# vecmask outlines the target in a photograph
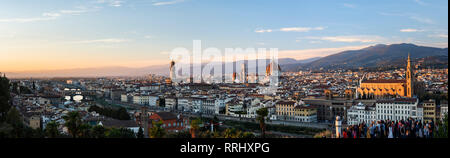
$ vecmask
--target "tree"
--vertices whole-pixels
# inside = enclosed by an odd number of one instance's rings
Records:
[[[14,127],[18,127],[23,124],[23,121],[21,116],[19,112],[16,108],[10,108],[10,109],[7,114],[6,117],[6,123],[7,123],[13,126]]]
[[[244,134],[242,131],[238,130],[238,132],[237,130],[233,136],[233,138],[243,138],[243,134]]]
[[[55,138],[59,136],[60,134],[58,130],[58,128],[59,124],[57,122],[53,121],[49,122],[46,126],[45,131],[44,130],[45,136],[47,136],[49,138]]]
[[[448,114],[446,114],[444,118],[443,123],[442,121],[438,121],[438,125],[439,127],[438,132],[434,132],[436,133],[436,138],[448,138]]]
[[[94,138],[105,138],[105,134],[106,130],[103,126],[99,125],[92,127],[91,133],[91,137]]]
[[[214,131],[212,135],[213,138],[220,138],[221,136],[219,132],[215,131]]]
[[[140,127],[139,128],[139,132],[138,130],[137,138],[144,138],[145,137],[143,129]]]
[[[124,128],[116,129],[118,128],[111,128],[113,129],[109,129],[106,133],[106,137],[109,138],[136,138],[135,133],[132,131],[128,129]]]
[[[262,135],[261,134],[262,138],[265,138],[265,127],[266,129],[265,120],[266,116],[267,118],[268,113],[268,109],[266,108],[262,108],[258,110],[257,111],[257,121],[259,121],[261,131]]]
[[[91,125],[87,124],[82,124],[79,126],[78,135],[81,138],[91,138],[91,129],[92,129]]]
[[[196,138],[196,134],[197,130],[199,130],[201,122],[201,120],[197,118],[197,119],[192,120],[191,123],[191,127],[190,132],[192,136],[190,137],[195,138]]]
[[[255,138],[255,135],[251,132],[244,132],[242,136],[242,138]]]
[[[0,75],[0,122],[3,121],[4,121],[4,117],[10,109],[11,108],[10,101],[10,85],[9,80],[5,77],[1,77]]]
[[[118,119],[121,120],[130,120],[131,118],[126,109],[122,107],[117,111],[118,115]]]
[[[166,138],[191,138],[191,134],[187,131],[182,131],[180,132],[171,132],[167,133]]]
[[[118,108],[120,109],[107,108],[103,108],[93,105],[95,106],[91,106],[88,110],[89,112],[93,112],[94,111],[100,114],[101,115],[117,119],[122,120],[131,120],[131,118],[126,109],[122,107]]]
[[[71,134],[73,138],[76,138],[79,131],[79,129],[82,123],[80,113],[75,111],[76,112],[70,112],[65,116],[63,116],[64,120],[66,121],[65,125],[68,129],[70,134]]]
[[[12,138],[13,136],[12,134],[14,129],[10,124],[0,122],[0,138]]]
[[[165,129],[163,128],[162,127],[163,122],[162,121],[156,122],[152,121],[153,127],[149,129],[149,134],[150,138],[163,138],[165,134]]]
[[[235,129],[234,128],[232,129],[228,128],[224,130],[226,131],[223,132],[223,137],[226,138],[233,138],[233,134]]]

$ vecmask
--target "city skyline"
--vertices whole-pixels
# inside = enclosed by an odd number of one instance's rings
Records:
[[[289,57],[299,59],[325,56],[342,51],[358,49],[378,44],[411,43],[419,45],[443,48],[448,47],[448,1],[435,0],[426,1],[422,0],[380,1],[376,3],[357,1],[329,1],[325,2],[305,1],[230,1],[182,0],[159,1],[155,0],[88,0],[64,2],[52,0],[39,1],[39,8],[35,8],[36,2],[23,0],[6,2],[0,6],[0,54],[4,55],[0,60],[1,72],[39,71],[65,69],[110,67],[114,66],[139,67],[169,64],[169,51],[180,46],[192,50],[192,40],[202,40],[203,48],[216,47],[220,49],[231,48],[280,48],[279,58]]]

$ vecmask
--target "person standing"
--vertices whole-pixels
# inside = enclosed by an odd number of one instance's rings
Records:
[[[394,128],[394,125],[393,124],[389,126],[389,131],[388,138],[394,138],[393,132]]]
[[[421,122],[419,122],[418,125],[418,136],[419,138],[423,138],[424,137],[423,130],[423,126]]]
[[[375,138],[375,127],[373,123],[370,125],[370,134],[371,138]]]

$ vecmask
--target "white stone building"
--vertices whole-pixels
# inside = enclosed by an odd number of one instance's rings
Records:
[[[423,120],[423,116],[422,118],[418,113],[418,105],[419,103],[417,98],[394,98],[396,99],[383,100],[379,100],[375,103],[376,105],[377,120],[391,120],[395,121],[406,120],[410,118],[412,118],[418,120]]]
[[[364,122],[366,124],[376,120],[376,107],[374,106],[367,106],[361,103],[351,107],[347,110],[347,123],[350,125],[357,125]]]
[[[176,110],[177,106],[177,98],[173,97],[167,97],[169,98],[165,98],[165,107],[168,109],[172,110]]]
[[[177,102],[178,104],[178,110],[183,111],[191,111],[193,109],[192,106],[192,99],[188,98],[178,98]]]
[[[159,96],[153,95],[149,95],[148,99],[150,100],[148,102],[150,103],[148,105],[152,107],[160,106],[158,105],[159,101],[159,98],[160,100]]]
[[[136,104],[146,106],[150,105],[149,104],[149,97],[148,95],[144,95],[136,94],[137,95],[133,95],[133,103]]]

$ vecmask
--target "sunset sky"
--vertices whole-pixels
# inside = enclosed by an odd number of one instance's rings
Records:
[[[185,47],[192,50],[192,40],[202,40],[203,48],[216,47],[222,50],[226,48],[279,48],[281,57],[289,57],[301,59],[327,55],[349,49],[358,49],[377,44],[412,43],[419,45],[438,47],[448,47],[448,0],[360,0],[356,1],[344,0],[207,0],[41,0],[3,0],[0,6],[0,72],[11,72],[116,66],[139,67],[154,65],[169,64],[168,52],[177,47]]]

